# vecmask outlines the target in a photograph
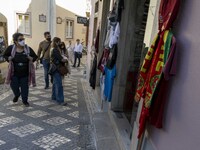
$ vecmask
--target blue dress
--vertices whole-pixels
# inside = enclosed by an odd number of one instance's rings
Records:
[[[112,91],[115,75],[116,77],[116,65],[114,65],[114,66],[111,70],[106,67],[105,70],[105,86],[104,91],[105,99],[109,102],[111,101],[112,97]]]

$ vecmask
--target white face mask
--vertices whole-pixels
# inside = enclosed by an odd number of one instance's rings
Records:
[[[25,40],[21,40],[23,41],[18,42],[20,46],[25,46]]]

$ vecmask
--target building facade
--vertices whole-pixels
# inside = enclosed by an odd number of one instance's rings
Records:
[[[43,33],[46,31],[50,31],[52,36],[53,37],[57,36],[61,38],[61,40],[68,44],[68,41],[72,41],[72,43],[75,43],[76,39],[80,39],[83,42],[85,42],[86,36],[85,37],[86,31],[86,27],[82,24],[77,24],[77,17],[78,15],[74,13],[67,10],[67,8],[57,5],[56,0],[43,0],[39,1],[35,0],[23,0],[18,3],[14,3],[16,2],[12,0],[8,0],[5,2],[1,2],[0,9],[0,19],[1,23],[0,28],[0,32],[5,38],[8,44],[12,44],[12,35],[16,32],[20,32],[24,34],[26,39],[26,43],[29,45],[37,52],[39,42],[44,39]]]

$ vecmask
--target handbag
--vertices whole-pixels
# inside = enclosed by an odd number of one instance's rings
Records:
[[[66,73],[69,73],[67,66],[63,65],[59,65],[57,69],[58,69],[59,73],[63,76],[68,74]]]
[[[78,57],[81,58],[82,58],[82,53],[80,52],[78,52]]]
[[[53,75],[56,70],[57,70],[57,66],[53,63],[51,63],[49,68],[48,73],[49,75]]]

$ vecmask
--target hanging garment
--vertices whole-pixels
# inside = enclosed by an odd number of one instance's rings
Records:
[[[112,67],[116,64],[118,49],[117,44],[114,44],[112,48],[110,50],[109,56],[107,62],[106,67],[110,69],[114,68]]]
[[[95,52],[98,53],[99,51],[99,42],[100,30],[98,28],[97,33],[94,46],[95,46]]]
[[[180,4],[180,0],[161,0],[160,4],[159,13],[159,19],[158,17],[159,23],[159,30],[163,31],[164,30],[169,30],[171,28],[174,21],[175,20],[178,13],[179,8]]]
[[[89,78],[90,86],[94,89],[95,89],[96,81],[96,77],[97,63],[97,56],[95,55],[93,62],[92,68],[90,74],[90,80]]]
[[[148,51],[140,71],[140,75],[139,76],[137,89],[135,99],[139,101],[141,97],[145,99],[144,100],[139,122],[140,123],[139,128],[139,133],[138,137],[140,137],[144,131],[146,123],[148,119],[149,115],[149,110],[151,106],[153,96],[156,89],[161,79],[163,68],[165,65],[169,55],[171,46],[171,43],[173,35],[171,31],[170,32],[169,30],[158,33],[152,44],[150,49]]]
[[[105,70],[105,84],[104,93],[106,101],[110,102],[112,98],[112,91],[113,87],[114,79],[116,75],[116,65],[113,65],[115,66],[111,69],[110,69],[106,67]]]
[[[107,62],[109,55],[110,52],[109,49],[105,48],[103,52],[100,60],[99,59],[98,68],[104,75],[104,70],[107,63]]]
[[[113,30],[110,35],[110,38],[109,47],[112,48],[114,44],[117,44],[119,39],[120,33],[120,28],[119,21],[114,29],[114,27],[111,27],[112,31]]]
[[[101,72],[100,79],[100,83],[101,95],[101,99],[102,101],[105,100],[104,90],[105,88],[105,74],[104,76]]]
[[[153,96],[153,99],[152,104],[150,108],[149,122],[153,125],[158,128],[162,128],[162,122],[163,118],[164,108],[166,101],[168,93],[167,90],[169,87],[169,79],[170,77],[175,75],[176,73],[177,56],[176,45],[176,41],[174,37],[172,37],[172,42],[171,46],[170,53],[167,60],[164,68],[163,69],[163,73],[161,77],[161,79],[157,87]]]

